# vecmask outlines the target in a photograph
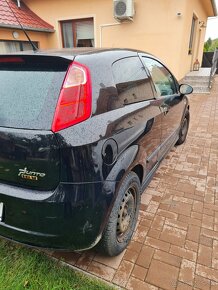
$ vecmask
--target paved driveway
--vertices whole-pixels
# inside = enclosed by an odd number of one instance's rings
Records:
[[[143,194],[139,221],[136,232],[127,250],[119,256],[114,258],[104,258],[92,250],[81,254],[75,253],[53,253],[54,257],[62,258],[68,263],[85,271],[124,288],[131,289],[167,289],[171,290],[178,289],[218,289],[218,77],[211,95],[194,95],[190,97],[191,113],[191,124],[188,138],[185,144],[173,149],[163,162],[149,186]]]

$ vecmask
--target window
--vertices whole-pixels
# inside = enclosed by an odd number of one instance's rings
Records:
[[[119,107],[124,105],[138,102],[143,101],[154,98],[149,78],[146,73],[144,68],[139,58],[137,57],[133,57],[129,58],[125,58],[118,61],[113,64],[113,74],[118,94],[118,101],[120,105]]]
[[[94,29],[93,18],[89,18],[87,19],[81,19],[66,21],[61,22],[62,35],[63,45],[64,48],[83,47],[94,47]]]
[[[195,29],[196,25],[196,20],[197,20],[195,16],[193,14],[191,29],[190,38],[189,45],[189,49],[188,53],[191,54],[192,54],[194,42]]]
[[[0,86],[1,90],[0,103],[0,126],[21,128],[44,129],[50,129],[60,91],[66,72],[68,64],[59,59],[60,58],[32,56],[22,56],[22,62],[16,62],[16,58],[14,58],[14,62],[1,62],[1,56],[0,59]]]
[[[175,94],[177,91],[174,79],[170,72],[160,63],[154,59],[148,58],[143,57],[143,60],[150,73],[156,89],[157,93],[158,96],[171,95]]]
[[[11,53],[21,51],[32,50],[32,48],[31,44],[27,41],[0,41],[0,53],[2,54],[7,53]],[[38,47],[38,43],[36,42],[32,42],[34,43],[36,47]]]

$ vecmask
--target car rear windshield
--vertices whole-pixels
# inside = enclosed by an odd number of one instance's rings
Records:
[[[62,84],[70,61],[61,57],[43,56],[35,55],[37,56],[0,56],[0,126],[3,127],[21,128],[28,129],[39,129],[50,130],[57,102]]]

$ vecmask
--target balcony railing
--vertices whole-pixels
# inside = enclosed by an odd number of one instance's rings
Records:
[[[212,86],[213,78],[216,73],[218,65],[218,49],[216,49],[213,56],[212,65],[210,75],[209,84],[209,88],[213,87]]]

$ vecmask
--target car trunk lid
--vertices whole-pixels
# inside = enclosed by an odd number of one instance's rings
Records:
[[[0,128],[0,182],[18,185],[21,186],[35,188],[43,190],[50,190],[55,188],[59,181],[59,171],[60,167],[59,148],[55,136],[52,132],[46,131],[12,129],[10,128]]]
[[[50,190],[55,188],[59,182],[60,166],[59,146],[55,135],[51,130],[52,122],[54,115],[60,92],[68,67],[72,60],[54,56],[26,55],[17,55],[9,56],[0,56],[0,157],[0,182],[6,183],[43,190]]]

